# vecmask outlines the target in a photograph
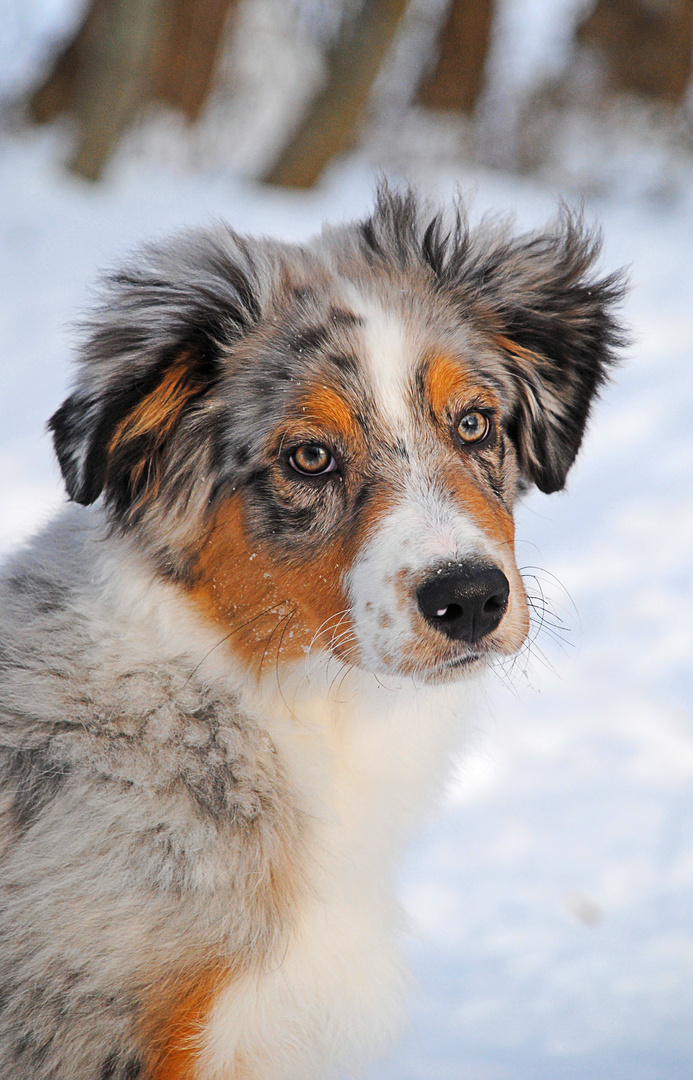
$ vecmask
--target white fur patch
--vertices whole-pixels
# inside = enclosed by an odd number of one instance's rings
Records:
[[[235,1058],[252,1062],[252,1076],[268,1080],[308,1080],[332,1074],[335,1068],[363,1061],[389,1043],[398,1030],[401,1020],[404,977],[392,938],[392,922],[366,902],[347,895],[338,901],[319,899],[305,911],[287,951],[272,970],[233,982],[216,1002],[208,1027],[198,1076],[207,1080],[227,1080]]]
[[[346,298],[353,310],[363,321],[361,330],[364,340],[364,358],[368,366],[367,375],[373,390],[380,415],[391,427],[395,434],[407,431],[411,422],[410,408],[408,404],[408,383],[414,360],[412,345],[408,340],[402,318],[395,312],[386,308],[374,298],[365,296],[350,284],[345,284]]]
[[[422,814],[437,798],[451,764],[451,753],[461,740],[460,703],[475,693],[470,685],[432,689],[423,694],[409,684],[384,686],[368,674],[352,670],[336,697],[331,692],[327,666],[314,670],[308,682],[300,668],[282,683],[283,699],[264,703],[262,712],[274,716],[269,731],[302,796],[307,817],[313,827],[311,894],[285,951],[270,970],[246,976],[232,984],[218,997],[207,1026],[197,1080],[227,1080],[236,1056],[249,1063],[253,1075],[264,1080],[322,1080],[387,1048],[400,1025],[408,979],[397,953],[404,920],[393,897],[391,877],[394,860],[403,842],[421,825]]]
[[[421,581],[428,570],[447,562],[456,563],[470,557],[488,557],[492,552],[492,545],[487,535],[455,505],[448,494],[431,483],[413,464],[405,495],[387,516],[378,522],[377,530],[364,547],[349,574],[349,589],[358,644],[365,663],[371,670],[383,669],[383,656],[389,656],[394,663],[403,661],[417,636],[417,623],[420,617],[413,588],[408,595],[397,582],[402,575]]]

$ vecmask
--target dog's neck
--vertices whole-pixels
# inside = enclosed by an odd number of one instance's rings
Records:
[[[472,709],[476,689],[471,683],[441,687],[421,687],[407,681],[387,681],[354,668],[339,676],[336,683],[327,657],[321,669],[308,680],[296,669],[281,683],[281,692],[268,686],[263,713],[271,736],[307,802],[306,810],[317,818],[332,817],[347,858],[373,860],[374,872],[391,858],[437,804],[465,729],[465,719]]]

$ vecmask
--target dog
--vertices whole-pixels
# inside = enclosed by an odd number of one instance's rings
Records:
[[[0,1073],[4,1080],[307,1080],[352,1072],[389,1045],[401,1022],[408,977],[398,953],[403,923],[391,887],[396,854],[436,803],[467,717],[477,715],[477,679],[489,665],[518,653],[529,632],[528,604],[514,555],[513,505],[527,487],[559,491],[578,451],[590,410],[624,339],[616,314],[624,286],[620,275],[597,276],[599,238],[567,209],[547,231],[515,236],[504,223],[470,227],[461,204],[448,214],[427,210],[412,191],[381,187],[368,220],[326,229],[305,247],[248,238],[221,225],[148,247],[106,279],[101,301],[85,325],[75,388],[49,422],[72,504],[3,569],[0,587]]]

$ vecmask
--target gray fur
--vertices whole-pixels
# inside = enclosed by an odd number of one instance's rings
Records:
[[[234,963],[251,952],[268,953],[286,931],[256,899],[270,873],[278,844],[300,861],[302,823],[273,747],[254,721],[243,715],[233,698],[197,675],[186,655],[166,655],[151,629],[151,655],[137,657],[101,588],[103,569],[113,554],[113,542],[105,539],[99,513],[72,509],[4,572],[0,585],[1,635],[5,660],[0,676],[0,766],[3,783],[0,822],[0,1075],[6,1080],[135,1078],[135,1062],[147,1058],[138,1033],[142,1002],[159,985],[174,984],[191,964]]]

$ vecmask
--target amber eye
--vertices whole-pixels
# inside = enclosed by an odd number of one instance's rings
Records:
[[[289,463],[295,471],[304,475],[315,476],[337,470],[337,464],[331,452],[325,447],[319,444],[310,443],[298,446],[289,457]]]
[[[484,414],[474,411],[463,415],[458,424],[457,431],[459,438],[466,444],[477,443],[484,439],[488,433],[490,426],[489,420]]]

